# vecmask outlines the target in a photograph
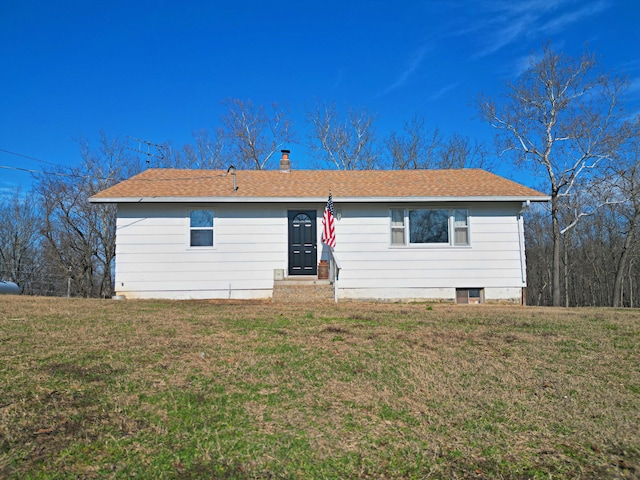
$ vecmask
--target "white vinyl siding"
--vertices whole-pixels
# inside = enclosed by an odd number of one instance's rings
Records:
[[[132,298],[269,298],[274,284],[274,269],[288,269],[288,231],[287,210],[294,208],[322,212],[324,204],[208,204],[190,206],[183,204],[137,204],[118,205],[115,279],[116,293]],[[382,298],[386,299],[431,298],[455,299],[456,288],[483,288],[486,300],[519,297],[523,283],[517,215],[522,203],[468,203],[462,209],[453,204],[433,207],[437,210],[447,209],[450,213],[449,235],[451,243],[409,246],[408,210],[415,208],[385,204],[335,203],[343,214],[336,224],[336,254],[341,264],[338,294],[340,298]],[[199,209],[215,211],[213,223],[215,248],[190,247],[190,211]],[[321,228],[318,228],[318,258],[323,258],[325,246],[320,243]],[[466,241],[466,248],[452,248],[452,244]],[[395,241],[407,248],[396,248]],[[396,210],[403,214],[394,216]]]
[[[409,239],[405,236],[406,248],[389,248],[390,243],[395,247],[395,239],[402,245],[402,233],[394,233],[395,227],[402,232],[400,221],[394,222],[394,211],[408,211],[414,207],[383,209],[365,205],[342,205],[342,220],[336,224],[337,238],[336,253],[341,263],[340,286],[343,297],[360,298],[434,298],[455,299],[455,288],[472,287],[484,288],[487,300],[507,294],[509,299],[519,298],[521,288],[525,286],[522,280],[517,218],[517,213],[522,205],[518,202],[494,204],[486,203],[470,203],[463,209],[451,207],[451,224],[456,243],[466,244],[465,248],[452,248],[451,244],[430,244],[422,248],[409,244]],[[401,218],[396,214],[395,219],[408,219],[408,214]],[[465,212],[463,223],[461,214],[455,215],[460,211]]]
[[[287,261],[287,229],[286,208],[270,205],[252,205],[249,212],[248,206],[226,205],[185,207],[177,204],[120,204],[118,208],[115,278],[116,293],[132,298],[172,298],[179,299],[202,298],[267,298],[271,296],[274,268],[285,268]],[[200,209],[215,211],[215,248],[190,247],[191,230],[190,211]]]

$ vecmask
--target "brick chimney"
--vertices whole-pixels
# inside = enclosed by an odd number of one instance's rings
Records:
[[[290,150],[282,150],[281,149],[282,157],[280,161],[280,172],[283,173],[290,173],[291,166],[290,162],[289,157]]]

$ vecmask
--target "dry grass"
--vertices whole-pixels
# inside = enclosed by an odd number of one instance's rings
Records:
[[[294,306],[260,303],[132,301],[127,302],[2,296],[0,306],[0,478],[238,478],[640,478],[640,310],[523,308],[511,307],[344,303],[336,306]]]

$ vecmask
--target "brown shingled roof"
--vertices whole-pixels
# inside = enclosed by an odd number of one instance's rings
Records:
[[[172,169],[150,169],[95,195],[91,200],[98,202],[159,201],[163,199],[174,201],[192,199],[218,199],[222,201],[249,201],[253,199],[324,199],[330,190],[335,200],[426,198],[498,198],[506,200],[510,197],[519,200],[546,201],[549,197],[539,192],[491,173],[477,169],[447,170],[295,170],[287,173],[276,170],[248,171],[236,171],[237,191],[233,189],[233,177],[225,171]]]

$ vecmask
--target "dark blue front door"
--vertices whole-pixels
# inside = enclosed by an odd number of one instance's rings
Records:
[[[317,275],[317,256],[316,233],[316,211],[288,210],[289,266],[288,271],[289,275]]]

